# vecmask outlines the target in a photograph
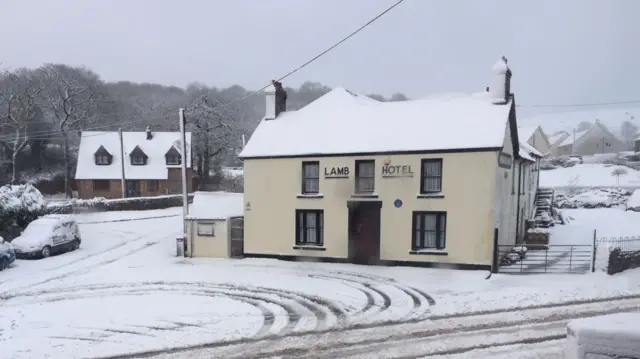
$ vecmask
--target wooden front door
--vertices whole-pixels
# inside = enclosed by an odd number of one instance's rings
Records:
[[[126,197],[140,197],[140,181],[131,180],[127,180],[126,183]]]
[[[348,203],[349,209],[349,261],[358,264],[377,264],[380,260],[380,215],[382,202],[378,201],[354,201]]]

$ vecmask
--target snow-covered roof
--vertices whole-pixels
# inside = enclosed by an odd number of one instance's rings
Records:
[[[569,136],[569,133],[565,131],[559,131],[548,137],[550,144],[555,144],[559,141],[567,136]]]
[[[582,131],[577,131],[576,130],[575,135],[570,133],[568,137],[563,140],[558,146],[560,147],[564,146],[571,145],[574,143],[574,137],[576,142],[578,140],[589,132],[589,130],[584,130]]]
[[[428,151],[491,148],[502,148],[512,102],[502,105],[493,105],[490,92],[461,96],[434,97],[418,100],[398,102],[379,102],[368,97],[356,94],[343,88],[336,88],[298,111],[284,112],[274,120],[262,120],[239,156],[245,158],[297,156],[335,154],[374,153],[414,151]]]
[[[531,161],[535,161],[535,160],[532,156],[544,157],[543,156],[537,149],[536,149],[527,143],[523,141],[520,141],[519,155],[523,158]]]
[[[147,140],[145,131],[137,132],[123,132],[123,140],[125,156],[125,179],[147,180],[145,179],[159,180],[168,179],[168,168],[180,168],[180,165],[166,165],[165,154],[174,146],[180,153],[180,134],[176,132],[153,132],[153,139]],[[121,179],[121,159],[120,142],[118,132],[83,131],[81,137],[75,179]],[[111,165],[95,165],[94,154],[102,146],[113,156]],[[131,165],[129,155],[138,146],[148,157],[146,165]],[[187,167],[191,168],[191,132],[186,132],[187,150]]]
[[[244,201],[242,193],[220,192],[195,192],[193,202],[187,219],[219,220],[223,220],[231,217],[244,216]]]

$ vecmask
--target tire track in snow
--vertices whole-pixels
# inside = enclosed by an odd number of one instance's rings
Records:
[[[444,319],[435,321],[389,327],[349,330],[345,330],[337,335],[320,335],[291,337],[257,342],[192,352],[194,357],[223,357],[227,359],[262,359],[280,357],[289,359],[300,358],[328,359],[333,358],[354,358],[362,359],[376,357],[407,359],[427,358],[431,356],[453,354],[496,346],[541,342],[560,339],[566,335],[566,324],[570,319],[615,313],[640,310],[640,299],[631,300],[616,300],[604,303],[532,310],[518,313],[514,312],[505,317],[486,315],[448,320]],[[162,359],[172,359],[172,355],[165,355]]]
[[[295,330],[301,330],[308,332],[326,329],[331,321],[330,315],[342,315],[343,310],[323,299],[299,293],[268,288],[240,286],[225,284],[191,283],[187,282],[146,282],[80,286],[39,290],[28,292],[24,291],[0,295],[0,299],[5,302],[4,307],[17,307],[27,304],[52,302],[109,296],[136,295],[146,295],[156,292],[164,293],[168,292],[186,295],[197,295],[211,297],[224,297],[239,301],[257,308],[262,313],[263,325],[252,338],[258,338],[277,335],[285,335]],[[286,315],[286,324],[280,328],[276,328],[276,319],[278,315],[263,303],[279,306]],[[298,328],[303,318],[309,318],[309,314],[314,320],[313,326],[302,328]],[[342,323],[337,317],[333,319],[338,324]],[[161,330],[155,327],[148,329]]]

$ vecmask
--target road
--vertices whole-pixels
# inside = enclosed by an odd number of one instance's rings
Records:
[[[448,358],[495,358],[502,354],[505,358],[542,358],[549,359],[562,357],[562,344],[566,334],[566,325],[570,319],[620,312],[640,311],[640,299],[635,298],[585,304],[566,305],[493,314],[446,317],[419,323],[382,326],[375,328],[345,330],[303,335],[289,336],[257,341],[184,350],[153,356],[154,359],[218,358],[233,359],[342,359],[391,358],[395,359]],[[528,356],[520,356],[525,351]]]

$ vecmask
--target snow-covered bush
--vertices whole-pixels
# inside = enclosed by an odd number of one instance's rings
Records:
[[[556,192],[555,197],[555,208],[600,208],[623,207],[631,195],[630,191],[620,188],[596,188],[585,189],[567,193]]]
[[[7,185],[0,187],[0,233],[6,240],[10,240],[14,238],[33,220],[46,213],[46,203],[44,197],[35,187],[29,184],[23,185]]]

